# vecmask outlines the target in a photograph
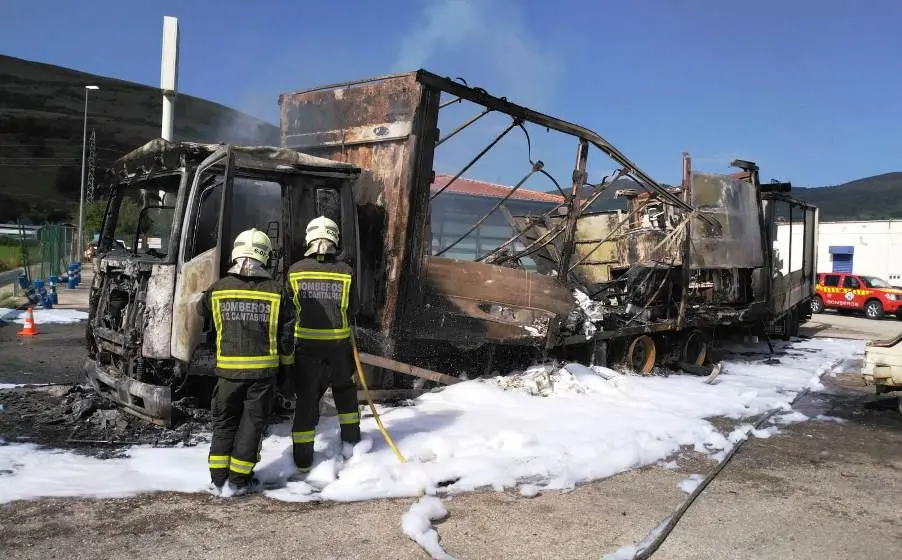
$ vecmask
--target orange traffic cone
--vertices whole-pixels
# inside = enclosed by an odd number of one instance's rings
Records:
[[[33,336],[38,334],[36,330],[33,314],[32,308],[28,308],[25,315],[24,326],[22,330],[17,333],[20,336]]]

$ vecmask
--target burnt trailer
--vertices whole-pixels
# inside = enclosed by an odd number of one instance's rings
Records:
[[[435,363],[458,364],[464,355],[489,362],[498,353],[512,360],[571,354],[596,363],[622,359],[644,372],[676,347],[690,363],[703,363],[706,341],[722,327],[767,328],[783,321],[791,334],[813,294],[816,209],[790,198],[784,185],[759,185],[755,164],[742,161],[743,177],[695,173],[685,158],[683,185],[677,188],[662,187],[604,138],[581,126],[529,109],[479,89],[422,70],[281,94],[281,147],[255,147],[155,140],[119,159],[103,179],[109,202],[97,250],[88,321],[86,374],[95,386],[131,412],[160,423],[170,423],[173,399],[201,395],[213,385],[213,341],[193,306],[203,291],[227,270],[231,239],[249,226],[266,231],[275,246],[273,273],[278,280],[303,253],[304,225],[316,215],[328,215],[342,228],[340,256],[354,266],[360,311],[354,331],[368,366],[367,379],[379,397],[408,396],[422,390],[410,377],[393,375],[385,366],[435,380],[451,378],[421,368]],[[507,165],[516,181],[483,215],[451,241],[433,242],[432,203],[480,161],[503,147],[517,134],[524,153],[520,163]],[[471,260],[448,258],[453,248],[467,244],[491,216],[501,214],[509,226],[510,237]],[[539,179],[561,195],[551,207],[513,212],[512,195]],[[799,241],[777,268],[773,251],[778,219],[799,221]],[[563,167],[537,158],[547,134],[562,139],[573,155],[563,165],[567,182],[554,178]],[[465,165],[439,187],[435,181],[437,163],[447,146],[466,153]],[[624,180],[632,187],[617,194],[628,201],[626,212],[589,212],[593,202]]]
[[[358,272],[374,294],[367,319],[387,344],[373,351],[408,359],[439,349],[428,341],[459,347],[488,346],[487,360],[496,346],[536,347],[547,353],[564,353],[602,364],[610,357],[648,372],[658,356],[701,365],[709,337],[731,328],[789,335],[796,331],[814,291],[817,208],[788,197],[789,184],[760,185],[755,163],[735,161],[742,173],[723,175],[692,171],[688,155],[684,157],[683,184],[677,188],[662,187],[610,143],[591,130],[509,102],[485,91],[422,71],[332,85],[280,95],[282,146],[361,167],[363,175],[354,189],[362,226],[372,245],[360,248],[373,268]],[[457,240],[443,247],[430,247],[430,203],[513,130],[529,128],[555,132],[571,140],[575,154],[569,185],[561,186],[532,155],[508,196],[543,173],[563,195],[564,203],[537,215],[515,216],[506,211],[505,196]],[[436,193],[430,192],[440,147],[488,115],[501,116],[495,137],[472,145],[473,158]],[[474,262],[448,259],[441,255],[465,238],[492,213],[505,213],[512,226],[512,238]],[[803,220],[796,234],[804,257],[786,278],[774,263],[776,204]],[[628,200],[626,212],[588,212],[591,203],[624,179],[636,188],[617,193]],[[452,124],[448,133],[440,122],[441,112],[462,104],[472,107],[471,117]],[[594,184],[590,183],[590,154],[606,170],[613,162],[621,169]],[[511,265],[526,254],[538,265],[531,272]],[[588,313],[574,305],[574,289],[587,296]]]

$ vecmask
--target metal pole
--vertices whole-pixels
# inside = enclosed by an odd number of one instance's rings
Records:
[[[87,129],[87,122],[88,96],[91,88],[85,86],[84,120],[83,133],[83,151],[82,156],[80,182],[81,184],[80,191],[78,229],[77,251],[76,260],[80,263],[83,253],[83,227],[84,205],[85,183],[85,169],[86,147],[87,137],[86,133]]]

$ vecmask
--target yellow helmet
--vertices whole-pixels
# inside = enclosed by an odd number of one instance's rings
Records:
[[[231,255],[231,260],[234,261],[239,258],[244,257],[250,258],[256,260],[265,265],[268,265],[272,250],[272,246],[269,238],[263,231],[252,228],[242,232],[236,237]]]
[[[324,216],[319,216],[308,223],[306,230],[306,234],[305,241],[306,245],[310,245],[313,241],[320,240],[326,240],[336,245],[339,243],[339,229],[337,224],[332,220]]]

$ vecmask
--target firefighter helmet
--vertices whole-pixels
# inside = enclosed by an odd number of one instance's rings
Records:
[[[332,220],[324,216],[320,216],[310,221],[307,225],[305,243],[309,245],[316,240],[326,240],[336,245],[339,243],[339,229],[337,224]]]
[[[268,265],[272,251],[272,246],[269,238],[263,231],[252,228],[242,232],[236,237],[231,255],[232,262],[241,257],[251,258],[258,261],[265,266]]]

